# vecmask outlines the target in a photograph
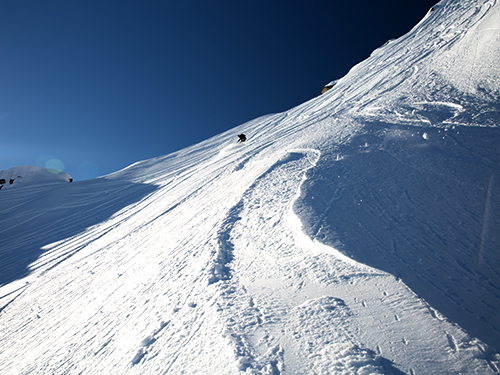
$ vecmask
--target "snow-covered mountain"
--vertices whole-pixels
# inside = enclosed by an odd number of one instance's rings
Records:
[[[379,48],[365,61],[356,66],[328,92],[286,112],[261,117],[179,152],[134,164],[109,176],[70,184],[30,184],[0,191],[0,373],[5,374],[337,374],[456,374],[460,373],[491,374],[500,372],[500,229],[500,111],[500,4],[495,0],[442,0],[408,34]],[[235,143],[242,132],[248,136],[244,144]]]
[[[0,190],[5,187],[7,189],[12,188],[16,188],[20,186],[32,185],[51,184],[64,182],[67,183],[73,181],[72,177],[66,173],[58,170],[44,168],[33,166],[21,166],[0,171]]]

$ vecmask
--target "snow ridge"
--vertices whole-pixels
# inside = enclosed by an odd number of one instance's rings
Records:
[[[308,241],[297,224],[292,208],[308,169],[312,168],[320,157],[316,150],[294,150],[288,152],[264,172],[247,190],[240,201],[232,208],[224,221],[222,240],[224,250],[230,249],[232,262],[223,266],[232,271],[217,279],[225,304],[219,306],[225,326],[224,335],[233,347],[239,370],[257,374],[302,373],[323,373],[331,371],[354,373],[401,373],[392,362],[371,350],[362,348],[361,340],[352,328],[346,329],[342,327],[356,327],[354,316],[342,298],[326,296],[306,299],[308,283],[326,283],[335,287],[329,292],[334,295],[351,283],[372,278],[376,275],[385,280],[388,276],[354,262],[329,247]],[[328,277],[324,278],[324,269],[315,269],[320,263],[314,262],[306,253],[314,249],[316,254],[337,265],[327,270]],[[265,246],[258,234],[269,231],[278,233],[287,232],[284,243],[281,236],[265,238]],[[304,246],[303,258],[291,255]],[[341,294],[357,295],[356,291],[348,289]],[[344,271],[334,274],[333,269]],[[216,259],[228,259],[226,255]]]
[[[139,162],[125,169],[98,179],[68,184],[35,185],[2,190],[0,210],[0,372],[11,374],[252,374],[373,373],[396,374],[492,374],[500,371],[498,312],[500,308],[499,202],[500,160],[498,30],[499,3],[485,0],[442,0],[410,33],[377,49],[370,58],[356,66],[328,92],[284,113],[264,116],[173,154]],[[246,133],[246,143],[236,144],[236,134]]]

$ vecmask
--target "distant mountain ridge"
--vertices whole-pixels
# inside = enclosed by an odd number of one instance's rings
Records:
[[[0,171],[0,188],[14,186],[24,186],[32,184],[43,184],[65,182],[71,182],[73,181],[72,177],[68,174],[59,170],[43,168],[34,166],[19,166]]]

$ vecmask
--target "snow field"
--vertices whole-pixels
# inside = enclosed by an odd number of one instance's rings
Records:
[[[60,373],[86,372],[155,373],[237,373],[276,374],[323,373],[332,369],[340,373],[381,373],[428,369],[421,361],[410,362],[407,358],[433,358],[433,369],[450,369],[464,366],[455,356],[449,340],[468,343],[464,333],[447,322],[433,318],[427,305],[391,275],[358,264],[327,246],[312,242],[302,231],[292,208],[308,170],[314,166],[321,155],[313,149],[293,149],[273,155],[268,151],[247,155],[241,148],[226,158],[215,155],[216,162],[197,163],[196,171],[173,178],[168,172],[155,180],[161,187],[144,199],[70,240],[54,244],[33,266],[32,280],[2,320],[2,332],[16,332],[16,340],[9,340],[9,333],[2,340],[5,350],[0,368],[15,373],[43,372]],[[479,349],[472,342],[460,357],[471,362]],[[409,321],[429,329],[408,329]],[[68,247],[80,249],[67,260]],[[367,327],[380,327],[382,333],[375,333]],[[473,367],[487,371],[481,361]],[[51,271],[57,258],[57,272]]]
[[[93,180],[61,185],[29,185],[1,190],[0,223],[0,374],[328,374],[491,374],[500,372],[500,357],[492,344],[500,339],[498,320],[500,274],[498,270],[499,219],[497,187],[500,159],[498,152],[498,72],[495,23],[500,9],[496,1],[486,0],[441,1],[410,33],[376,50],[370,58],[356,66],[328,92],[286,112],[265,116],[173,154],[135,163],[121,171]],[[236,134],[246,133],[249,141],[236,145]],[[476,54],[463,54],[480,41]]]
[[[480,351],[466,335],[449,323],[435,319],[426,303],[417,298],[405,285],[392,276],[353,262],[327,246],[311,242],[297,226],[291,208],[305,171],[312,166],[306,154],[289,153],[256,181],[239,205],[238,220],[231,233],[234,238],[230,247],[235,252],[234,271],[251,297],[251,310],[280,312],[267,317],[262,311],[257,325],[252,321],[255,331],[248,340],[256,343],[258,352],[253,357],[260,358],[270,352],[276,351],[274,362],[282,371],[289,364],[286,373],[398,373],[392,362],[384,357],[385,352],[399,363],[407,361],[408,352],[418,353],[415,358],[426,358],[432,365],[416,361],[401,370],[422,373],[430,370],[442,373],[454,373],[469,365]],[[454,335],[463,342],[465,364],[450,354],[455,350],[450,347],[448,338]],[[478,364],[477,368],[489,372],[487,364]],[[260,369],[262,364],[253,365],[249,362],[248,367]],[[248,326],[243,326],[240,330],[248,333]],[[383,332],[383,339],[373,330]],[[366,344],[378,351],[367,349]],[[244,359],[253,358],[247,354]],[[234,321],[234,311],[230,317]],[[260,233],[268,234],[263,238]]]

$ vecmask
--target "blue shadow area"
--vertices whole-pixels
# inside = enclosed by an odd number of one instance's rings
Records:
[[[308,235],[338,250],[360,262],[395,275],[432,306],[474,336],[493,347],[500,348],[500,321],[497,314],[500,309],[500,147],[500,128],[484,127],[425,128],[370,122],[350,143],[324,150],[315,168],[310,170],[294,209],[301,219]]]
[[[128,182],[123,180],[116,180],[101,178],[80,182],[34,186],[24,186],[0,191],[0,287],[30,274],[28,266],[35,261],[45,252],[44,247],[52,243],[66,239],[82,232],[88,228],[104,221],[120,210],[139,201],[159,188],[154,185]],[[59,255],[61,259],[56,259],[55,263],[66,259],[80,249],[72,249],[69,253]]]

